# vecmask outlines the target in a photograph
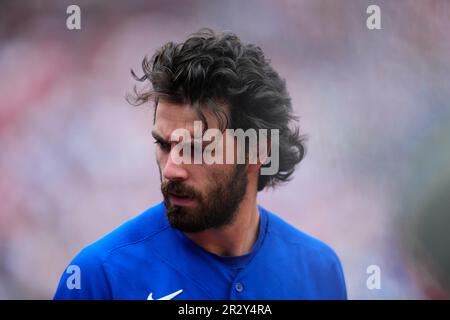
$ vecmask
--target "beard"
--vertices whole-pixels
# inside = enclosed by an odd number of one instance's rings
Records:
[[[248,181],[245,165],[236,165],[232,174],[213,174],[206,191],[203,194],[192,187],[176,181],[171,181],[161,182],[161,189],[164,199],[164,203],[168,219],[171,226],[181,231],[189,233],[197,233],[212,228],[219,228],[231,224],[235,218],[236,212],[245,195]],[[173,205],[169,197],[171,193],[195,200],[195,206],[189,207]]]

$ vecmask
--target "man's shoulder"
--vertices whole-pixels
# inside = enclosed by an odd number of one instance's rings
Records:
[[[78,253],[63,273],[53,299],[110,299],[113,297],[109,278],[105,268],[105,264],[108,258],[114,256],[123,264],[129,263],[128,259],[131,255],[123,255],[122,248],[133,254],[139,244],[147,240],[151,241],[152,237],[162,233],[170,227],[165,215],[164,205],[161,203],[146,210],[134,218],[124,223],[114,230],[100,239],[89,245]],[[77,289],[83,290],[72,290],[68,285],[76,278],[80,280]],[[118,256],[113,254],[118,252]]]
[[[268,233],[275,242],[282,242],[284,246],[292,248],[297,252],[308,255],[313,254],[316,258],[318,253],[322,258],[326,258],[334,260],[338,260],[336,253],[328,244],[302,231],[277,215],[265,209],[264,209],[267,213],[269,222]]]
[[[284,274],[289,275],[289,281],[294,285],[293,290],[297,290],[298,283],[303,283],[306,294],[303,298],[326,299],[346,299],[347,297],[344,274],[340,260],[334,250],[326,243],[300,230],[273,213],[266,210],[268,217],[268,227],[266,236],[268,239],[262,261],[266,262],[269,257],[271,261],[276,260],[278,264],[283,266]]]
[[[170,227],[165,215],[164,206],[162,202],[149,208],[140,214],[124,223],[103,237],[83,249],[77,257],[77,259],[102,261],[117,250],[121,248],[133,245],[149,239]]]

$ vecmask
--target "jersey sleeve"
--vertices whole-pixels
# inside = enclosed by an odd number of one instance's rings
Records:
[[[335,270],[337,282],[336,285],[336,291],[337,299],[340,300],[348,300],[347,293],[345,279],[343,269],[340,261],[338,257],[336,255],[335,264]]]
[[[66,268],[63,273],[56,291],[53,298],[55,300],[101,300],[112,299],[110,287],[104,269],[101,257],[98,253],[97,255],[95,248],[87,247],[78,254]]]
[[[325,287],[328,287],[326,299],[337,300],[348,300],[345,279],[343,269],[340,260],[335,252],[331,248],[327,248],[326,253],[328,264],[328,272],[325,272],[322,281],[326,283]]]

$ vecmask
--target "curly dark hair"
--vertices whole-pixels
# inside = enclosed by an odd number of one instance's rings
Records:
[[[245,44],[232,32],[217,33],[209,29],[202,29],[188,37],[184,43],[169,42],[156,51],[150,61],[146,56],[142,62],[143,77],[137,77],[133,70],[130,71],[135,79],[142,82],[149,79],[152,89],[139,91],[134,86],[134,94],[126,97],[130,103],[137,106],[152,100],[157,104],[160,99],[182,104],[191,104],[207,127],[203,111],[207,109],[213,112],[217,118],[221,128],[244,129],[279,129],[279,171],[273,175],[259,175],[258,184],[258,192],[267,187],[273,187],[279,183],[289,181],[298,163],[304,158],[306,151],[304,143],[306,137],[299,134],[299,127],[291,122],[299,120],[293,113],[290,96],[287,91],[285,82],[273,68],[265,57],[261,48],[252,44]],[[228,114],[217,102],[225,102],[229,107]]]

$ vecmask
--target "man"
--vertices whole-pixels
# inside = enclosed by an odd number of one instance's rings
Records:
[[[257,192],[288,180],[305,153],[302,137],[293,122],[295,118],[284,82],[265,58],[260,48],[250,44],[244,44],[233,33],[216,33],[210,30],[202,30],[179,44],[169,42],[157,51],[151,60],[144,59],[142,66],[144,75],[136,80],[151,82],[151,91],[136,91],[131,103],[138,105],[149,101],[155,104],[153,136],[156,144],[156,157],[160,173],[161,187],[164,200],[80,252],[64,272],[54,299],[292,299],[346,299],[346,289],[341,265],[337,256],[327,245],[301,232],[261,206],[257,205]],[[257,132],[258,151],[252,152],[251,134],[241,137],[249,132]],[[214,130],[215,134],[206,139],[207,130]]]

